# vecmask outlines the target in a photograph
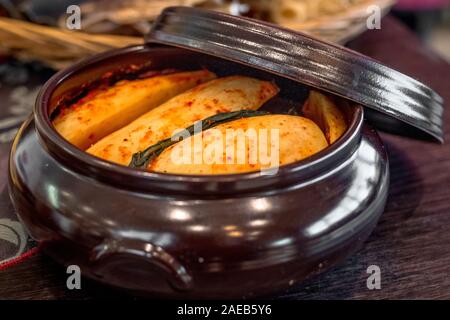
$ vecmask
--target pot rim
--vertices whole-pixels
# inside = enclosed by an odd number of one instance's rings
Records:
[[[313,182],[313,178],[337,166],[337,164],[349,158],[357,148],[360,142],[362,125],[364,121],[364,112],[362,106],[352,104],[355,109],[347,130],[338,140],[323,150],[305,159],[279,167],[276,175],[261,175],[260,171],[245,173],[217,175],[186,175],[163,173],[157,173],[139,170],[116,164],[91,155],[73,145],[66,140],[53,128],[48,111],[53,92],[65,81],[75,74],[96,63],[130,53],[135,53],[141,51],[149,51],[168,46],[148,45],[144,44],[131,46],[112,50],[94,55],[56,73],[45,83],[38,94],[34,108],[34,120],[39,139],[45,149],[58,159],[63,159],[77,170],[103,181],[113,181],[122,186],[130,188],[139,188],[148,191],[182,191],[173,185],[187,183],[190,187],[189,193],[211,193],[215,194],[228,192],[249,191],[265,187],[274,183],[287,183],[301,179],[302,183]],[[178,48],[169,46],[171,48],[186,51]]]

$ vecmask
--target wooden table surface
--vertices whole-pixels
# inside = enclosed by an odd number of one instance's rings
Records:
[[[278,297],[284,299],[385,299],[426,298],[450,299],[450,126],[446,125],[446,143],[442,145],[386,134],[381,134],[389,151],[391,174],[391,183],[387,208],[374,232],[362,250],[339,266],[309,280]],[[422,45],[416,37],[391,16],[382,21],[382,30],[369,31],[350,44],[352,48],[416,78],[429,85],[450,102],[450,66],[429,49]],[[64,269],[45,256],[37,255],[27,261],[0,273],[0,299],[81,299],[131,297],[83,278],[82,290],[69,291],[66,287],[66,274]],[[381,269],[381,290],[367,290],[367,267],[371,265],[378,265]],[[450,123],[450,111],[445,114],[446,123]]]

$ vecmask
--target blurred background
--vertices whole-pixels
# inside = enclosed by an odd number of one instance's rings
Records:
[[[22,61],[37,60],[54,69],[60,69],[88,55],[114,48],[142,42],[142,37],[151,27],[152,22],[162,9],[167,6],[180,5],[201,7],[264,20],[279,24],[285,27],[306,32],[333,42],[344,44],[367,30],[366,21],[373,13],[374,5],[382,16],[390,12],[403,22],[420,37],[422,41],[438,52],[441,56],[450,61],[450,0],[258,0],[98,0],[0,0],[0,55],[13,56]],[[81,16],[81,29],[76,31],[68,30],[68,22],[73,24],[73,5],[77,5]]]
[[[450,0],[398,0],[393,9],[393,14],[403,22],[421,38],[424,42],[430,46],[449,62],[450,62]]]

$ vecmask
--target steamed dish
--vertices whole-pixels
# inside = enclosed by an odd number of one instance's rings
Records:
[[[180,93],[197,85],[215,78],[214,74],[205,70],[193,72],[184,72],[131,81],[123,80],[106,89],[94,90],[75,104],[61,110],[59,115],[53,121],[56,130],[70,142],[80,148],[85,149],[100,139],[120,128],[144,113],[156,107]]]
[[[347,128],[346,120],[343,114],[330,97],[315,91],[311,91],[308,98],[303,107],[303,113],[305,117],[309,118],[319,125],[326,137],[328,143],[332,144],[344,133]]]
[[[175,130],[185,128],[197,121],[218,113],[228,112],[240,110],[255,110],[278,93],[278,88],[272,83],[241,76],[232,76],[213,80],[197,86],[173,98],[139,117],[124,127],[94,144],[87,149],[88,153],[119,164],[128,165],[133,154],[171,136]]]
[[[275,168],[307,158],[321,151],[341,137],[348,127],[342,111],[330,97],[312,90],[303,105],[298,101],[298,115],[277,114],[269,113],[260,109],[268,101],[278,95],[280,90],[274,82],[238,75],[218,78],[215,74],[206,70],[187,72],[179,72],[142,79],[121,81],[101,91],[95,90],[76,102],[63,107],[53,118],[55,129],[72,144],[92,155],[114,163],[142,170],[165,173],[203,175],[242,173]]]
[[[224,174],[248,172],[265,169],[290,163],[303,159],[327,147],[328,143],[319,127],[312,121],[304,117],[288,115],[260,115],[241,119],[221,124],[214,128],[200,132],[202,144],[198,151],[204,160],[201,164],[195,163],[195,148],[185,145],[192,145],[195,136],[191,136],[176,144],[166,149],[147,167],[149,171],[191,174]],[[183,150],[188,150],[187,161],[180,163],[175,162],[171,158],[183,158]],[[259,129],[268,130],[266,139],[258,137]],[[234,134],[227,139],[222,139],[230,128]],[[265,148],[266,151],[261,154],[255,151],[259,148]],[[255,135],[245,133],[249,128],[254,130]],[[225,152],[231,148],[232,152]],[[276,130],[277,134],[271,134]]]

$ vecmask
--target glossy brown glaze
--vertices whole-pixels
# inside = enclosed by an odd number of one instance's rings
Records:
[[[332,43],[328,43],[305,34],[284,28],[259,20],[253,20],[211,10],[185,7],[170,7],[163,10],[146,36],[146,42],[169,45],[213,55],[229,60],[256,66],[263,70],[277,74],[346,98],[373,110],[384,114],[384,118],[390,120],[394,118],[443,142],[443,99],[432,89],[421,83],[368,57]]]
[[[150,173],[119,166],[88,155],[69,144],[52,129],[49,114],[61,97],[88,81],[96,79],[106,72],[134,63],[151,62],[155,69],[174,68],[182,70],[205,67],[221,75],[240,73],[273,80],[282,88],[279,97],[264,108],[285,108],[305,96],[306,89],[293,81],[212,57],[174,48],[155,46],[136,46],[96,56],[59,73],[46,84],[38,98],[34,115],[21,129],[12,148],[10,163],[10,186],[11,196],[20,217],[34,238],[44,243],[47,252],[63,264],[79,264],[84,274],[103,282],[137,292],[165,297],[212,298],[235,298],[266,294],[284,289],[312,274],[335,264],[354,252],[371,232],[384,208],[388,186],[388,171],[386,153],[376,133],[363,124],[363,109],[357,106],[348,108],[350,127],[343,137],[330,147],[307,160],[282,167],[276,176],[261,176],[257,173],[221,176],[185,176]]]

